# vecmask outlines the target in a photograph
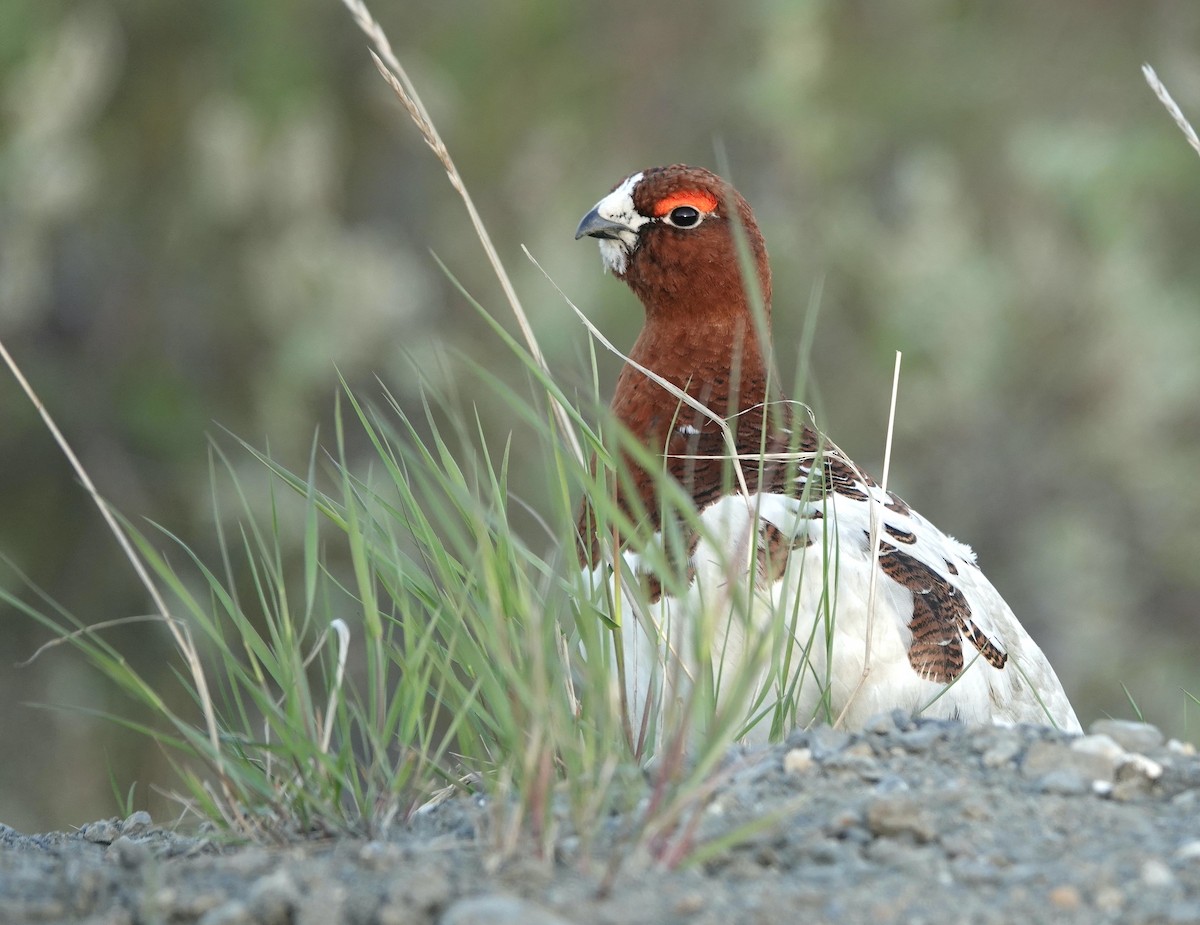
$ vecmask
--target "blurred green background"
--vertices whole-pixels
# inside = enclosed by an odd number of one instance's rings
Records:
[[[587,381],[585,331],[518,250],[526,243],[565,290],[623,347],[633,342],[641,312],[624,287],[602,275],[594,243],[571,240],[577,220],[616,180],[645,165],[681,161],[715,167],[718,145],[763,227],[774,262],[776,341],[789,376],[810,294],[823,281],[811,389],[826,430],[868,469],[880,470],[894,350],[905,352],[891,484],[919,510],[975,547],[987,572],[1050,656],[1084,719],[1132,715],[1124,684],[1147,718],[1177,736],[1198,736],[1185,689],[1200,695],[1200,258],[1200,162],[1143,82],[1138,66],[1152,62],[1186,110],[1200,122],[1200,3],[1066,0],[1056,3],[611,0],[602,3],[379,0],[374,8],[429,106],[514,277],[552,365],[566,383]],[[220,430],[224,427],[302,468],[316,428],[328,435],[339,369],[364,395],[379,395],[376,374],[403,400],[415,403],[422,376],[472,389],[450,347],[520,383],[520,367],[436,267],[431,250],[500,318],[510,316],[446,176],[369,62],[363,38],[337,0],[166,2],[159,0],[6,0],[0,9],[0,332],[105,494],[125,516],[162,523],[206,556],[214,552],[214,518],[208,489],[209,437],[229,448],[251,489],[265,491],[266,477]],[[23,615],[0,608],[0,821],[27,831],[69,826],[115,812],[109,772],[164,820],[172,804],[148,789],[171,781],[157,748],[71,706],[124,713],[130,709],[65,645],[17,668],[48,636]],[[148,601],[34,412],[7,375],[0,376],[0,550],[35,584],[88,623],[149,612]],[[173,650],[162,627],[137,623],[107,635],[167,688]],[[541,459],[514,464],[514,489],[538,507]],[[502,439],[505,407],[482,391],[477,398]],[[32,601],[37,593],[0,566],[0,582]]]

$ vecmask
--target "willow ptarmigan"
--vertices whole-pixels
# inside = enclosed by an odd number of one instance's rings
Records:
[[[975,554],[877,484],[801,418],[772,386],[741,266],[757,266],[757,291],[769,326],[772,281],[764,242],[747,202],[721,178],[704,169],[677,165],[644,170],[626,178],[583,217],[575,237],[598,238],[603,264],[630,287],[644,305],[645,324],[619,376],[612,404],[614,416],[695,504],[689,517],[668,502],[670,486],[626,452],[627,474],[613,488],[624,531],[612,524],[597,531],[594,506],[585,500],[579,522],[581,562],[591,577],[610,583],[613,551],[619,548],[628,566],[621,587],[625,691],[632,720],[660,717],[670,697],[681,702],[702,672],[721,702],[720,681],[737,677],[759,726],[747,730],[747,739],[821,719],[859,727],[872,715],[894,709],[976,723],[1035,723],[1079,731],[1079,722],[1048,660],[976,564]],[[687,403],[644,370],[691,396]]]

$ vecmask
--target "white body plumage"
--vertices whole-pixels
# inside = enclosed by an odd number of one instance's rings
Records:
[[[973,552],[906,507],[888,509],[889,498],[877,486],[855,485],[870,501],[833,493],[816,502],[778,494],[726,495],[700,514],[700,538],[691,559],[695,575],[678,598],[665,592],[651,603],[641,591],[622,582],[624,625],[622,636],[627,706],[636,729],[648,707],[662,730],[674,724],[703,670],[711,672],[703,687],[715,691],[718,707],[740,708],[759,720],[746,730],[746,740],[766,741],[777,717],[777,730],[824,721],[858,727],[875,714],[898,708],[917,714],[980,723],[1054,725],[1067,731],[1080,731],[1078,720],[1048,660],[977,566]],[[961,647],[964,668],[949,682],[921,676],[910,658],[915,591],[885,573],[874,547],[872,529],[879,531],[881,549],[898,547],[895,536],[909,537],[902,550],[960,592],[977,631],[1007,658],[1001,668],[993,665],[960,630],[942,643]],[[789,552],[780,577],[764,576],[764,562],[777,569],[779,557],[762,554],[768,542],[766,524],[785,538]],[[624,558],[634,576],[643,573],[642,556],[626,550]]]

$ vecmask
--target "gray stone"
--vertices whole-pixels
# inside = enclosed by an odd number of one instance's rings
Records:
[[[909,796],[890,794],[876,797],[868,803],[865,816],[868,829],[877,837],[911,836],[915,841],[922,843],[932,841],[937,833],[935,821],[929,812],[916,800]]]
[[[117,826],[110,820],[101,820],[85,825],[81,833],[84,839],[92,843],[110,845],[119,835]]]
[[[117,859],[121,866],[127,869],[136,869],[149,860],[151,853],[149,847],[142,843],[133,840],[126,835],[121,835],[110,846],[109,853]]]
[[[809,732],[808,745],[814,759],[820,762],[824,762],[844,749],[850,741],[850,736],[847,732],[827,726],[817,726]]]
[[[221,904],[205,912],[198,920],[197,925],[252,925],[254,919],[247,905],[240,900],[232,900]]]
[[[1092,788],[1092,781],[1087,777],[1079,773],[1076,769],[1064,768],[1059,768],[1047,772],[1036,780],[1037,789],[1043,793],[1067,796],[1082,795],[1090,792]]]
[[[983,752],[980,760],[985,768],[994,769],[1008,765],[1018,757],[1022,748],[1019,738],[1014,735],[1005,737],[997,740]]]
[[[876,735],[884,735],[892,733],[897,730],[897,724],[895,716],[895,710],[890,712],[880,713],[869,718],[863,726],[863,732]]]
[[[907,792],[910,788],[908,782],[898,774],[884,774],[879,778],[875,784],[875,792],[880,795]]]
[[[1143,862],[1140,872],[1140,876],[1142,883],[1151,888],[1162,888],[1169,887],[1175,883],[1175,875],[1169,866],[1163,861],[1157,858],[1150,858]]]
[[[1022,762],[1021,769],[1025,777],[1035,779],[1054,771],[1072,771],[1090,782],[1096,780],[1111,783],[1115,777],[1117,760],[1107,753],[1078,749],[1060,742],[1038,741],[1029,747]]]
[[[1094,722],[1089,729],[1089,733],[1107,735],[1128,751],[1143,753],[1159,748],[1164,742],[1164,734],[1156,727],[1147,723],[1126,720],[1108,719],[1101,719]]]
[[[909,752],[918,754],[927,751],[945,735],[945,728],[939,724],[927,723],[899,735],[898,740],[900,745]]]
[[[571,925],[567,920],[548,910],[520,898],[498,894],[492,894],[463,899],[450,906],[440,920],[440,925]]]
[[[124,820],[121,824],[121,833],[125,835],[135,835],[140,834],[150,828],[152,824],[152,819],[149,813],[143,810],[140,810],[133,813]]]
[[[343,914],[347,896],[347,889],[342,884],[325,881],[318,881],[316,887],[306,895],[303,902],[297,907],[294,920],[297,925],[336,925],[346,919]]]
[[[248,903],[256,921],[269,925],[285,925],[290,922],[293,911],[301,901],[300,891],[291,876],[286,869],[281,868],[260,878],[251,885],[248,894]]]
[[[812,769],[815,763],[810,748],[792,748],[785,753],[783,760],[783,769],[785,773],[798,775],[803,774]]]

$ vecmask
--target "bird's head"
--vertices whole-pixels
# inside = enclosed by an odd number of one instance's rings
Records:
[[[707,309],[735,313],[748,307],[747,288],[742,273],[737,232],[739,225],[757,270],[759,289],[764,302],[769,308],[771,292],[770,274],[765,245],[748,204],[729,184],[708,170],[681,165],[645,169],[622,180],[584,216],[578,227],[575,239],[588,236],[598,239],[604,266],[626,282],[641,300],[650,319],[667,314],[695,319]]]

